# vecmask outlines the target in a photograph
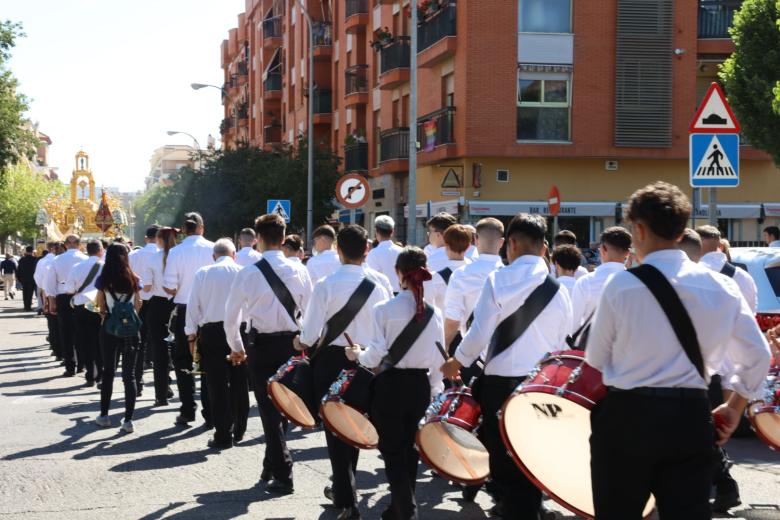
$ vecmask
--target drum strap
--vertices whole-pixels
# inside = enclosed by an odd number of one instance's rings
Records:
[[[102,264],[102,262],[97,261],[92,267],[88,273],[87,277],[79,288],[75,292],[74,296],[80,293],[93,281],[96,276],[99,269]]]
[[[360,283],[350,297],[345,305],[328,320],[325,326],[325,332],[318,342],[318,346],[324,346],[328,345],[342,334],[364,306],[377,284],[367,276]]]
[[[516,311],[505,318],[498,326],[492,336],[485,361],[485,366],[496,356],[500,354],[512,345],[528,328],[547,306],[559,290],[560,285],[558,281],[548,274],[543,282],[533,290],[524,302]]]
[[[595,314],[595,310],[589,314],[587,318],[574,333],[566,338],[566,342],[569,347],[573,349],[584,350],[586,347],[592,320]]]
[[[390,347],[380,366],[382,370],[396,365],[406,354],[421,335],[430,321],[434,313],[433,307],[426,303],[423,319],[417,321],[414,316],[393,342]]]
[[[265,258],[253,264],[260,270],[273,292],[288,314],[295,324],[297,322],[295,312],[297,307],[293,297],[284,283],[279,277]]]
[[[668,319],[687,356],[701,377],[706,380],[704,373],[704,364],[696,331],[689,315],[675,289],[664,275],[656,268],[647,263],[627,270],[638,278],[650,291],[657,300]]]
[[[452,269],[448,267],[447,267],[437,272],[441,276],[445,283],[445,285],[448,285],[449,283],[450,278],[452,274]]]
[[[720,272],[720,273],[725,275],[729,277],[730,278],[734,278],[736,271],[736,267],[732,264],[728,262],[725,262]]]

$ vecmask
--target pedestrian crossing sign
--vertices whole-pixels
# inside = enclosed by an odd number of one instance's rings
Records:
[[[737,187],[739,183],[739,134],[711,133],[709,134],[691,134],[689,145],[690,183],[692,187]]]
[[[290,200],[278,200],[269,199],[267,202],[267,214],[276,214],[282,217],[288,225],[290,222],[291,204]]]

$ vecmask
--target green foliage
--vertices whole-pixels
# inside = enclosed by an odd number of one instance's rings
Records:
[[[776,164],[780,165],[780,103],[780,86],[777,81],[780,76],[780,39],[779,24],[780,2],[776,0],[744,0],[741,9],[735,14],[733,26],[730,31],[737,50],[723,63],[719,74],[730,101],[742,126],[743,133],[752,146],[764,150],[772,156]]]
[[[306,222],[307,144],[301,140],[296,148],[287,147],[271,153],[257,148],[242,146],[234,150],[218,151],[202,157],[199,169],[182,169],[172,180],[172,184],[168,186],[157,185],[135,201],[136,227],[136,242],[140,240],[147,226],[154,223],[179,226],[186,211],[199,211],[204,218],[207,236],[214,239],[224,236],[232,237],[244,227],[251,227],[255,218],[265,212],[267,199],[290,199],[292,208],[290,232],[303,232]],[[328,150],[320,149],[315,151],[314,202],[313,215],[315,226],[324,222],[334,209],[333,201],[338,173],[339,159]]]
[[[24,36],[20,24],[7,21],[0,21],[0,173],[8,166],[24,157],[31,158],[34,152],[37,141],[32,132],[25,125],[24,114],[28,108],[28,101],[25,96],[17,92],[18,82],[6,66],[16,39]]]
[[[0,182],[0,241],[4,242],[8,235],[13,235],[19,232],[23,238],[31,238],[38,232],[35,223],[37,213],[52,191],[62,191],[62,184],[47,181],[28,166],[23,164],[17,164],[7,168]]]

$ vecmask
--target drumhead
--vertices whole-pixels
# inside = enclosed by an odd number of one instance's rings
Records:
[[[544,393],[527,392],[513,395],[505,404],[501,415],[500,426],[505,442],[517,463],[530,479],[563,506],[582,516],[594,518],[590,469],[590,411],[560,396]],[[644,512],[645,517],[652,512],[655,502],[652,496]]]
[[[780,451],[780,408],[774,407],[764,407],[757,410],[752,410],[750,419],[759,437],[773,450]]]
[[[322,404],[320,413],[327,428],[344,442],[360,449],[374,449],[378,447],[379,436],[377,430],[368,418],[353,407],[337,401],[327,401]]]
[[[444,422],[437,421],[424,424],[417,433],[417,446],[424,461],[435,471],[450,480],[469,485],[482,483],[489,477],[489,454],[484,446],[475,435],[457,426]]]
[[[279,411],[289,420],[300,427],[310,429],[316,427],[316,422],[303,400],[294,392],[286,386],[276,381],[268,382],[268,394],[271,400]]]

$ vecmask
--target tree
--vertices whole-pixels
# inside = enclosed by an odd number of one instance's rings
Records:
[[[31,158],[38,140],[26,124],[24,114],[28,109],[28,100],[24,95],[17,92],[18,82],[7,67],[11,49],[15,46],[15,39],[24,36],[20,24],[9,21],[0,21],[0,175],[4,172],[6,167],[24,158]]]
[[[18,233],[25,238],[32,238],[37,234],[36,218],[37,212],[43,207],[43,203],[53,190],[58,190],[59,186],[46,180],[23,162],[6,168],[5,174],[0,180],[0,244],[4,245],[8,236]]]
[[[779,24],[780,2],[776,0],[744,0],[741,9],[735,14],[733,26],[730,30],[736,49],[734,53],[723,63],[719,74],[730,101],[742,126],[742,131],[751,145],[772,155],[775,164],[780,165],[780,104],[776,96],[780,95],[780,87],[777,82],[780,77],[780,41]]]

